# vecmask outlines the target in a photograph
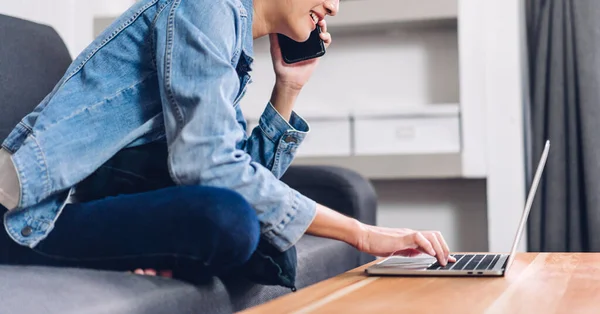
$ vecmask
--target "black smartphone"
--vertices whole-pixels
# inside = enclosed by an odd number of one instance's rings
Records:
[[[319,25],[316,25],[316,28],[311,33],[309,38],[304,42],[297,42],[282,34],[278,34],[278,39],[282,55],[284,62],[290,64],[323,56],[326,52],[323,40],[320,37],[321,29]]]

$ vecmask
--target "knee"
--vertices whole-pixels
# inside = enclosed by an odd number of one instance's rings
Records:
[[[217,258],[221,264],[229,266],[238,266],[248,261],[258,246],[260,235],[260,226],[256,212],[243,196],[236,192],[227,189],[207,187],[188,187],[184,193],[187,195],[194,195],[197,200],[190,203],[201,204],[202,210],[198,212],[196,206],[192,206],[195,213],[202,212],[204,217],[198,217],[205,221],[210,223],[210,227],[203,232],[210,232],[210,238],[217,239]]]
[[[220,211],[230,213],[222,217],[222,229],[228,238],[227,243],[233,264],[240,265],[248,261],[258,246],[260,235],[260,226],[256,212],[250,204],[238,193],[228,190],[221,189],[219,193],[221,194],[221,200],[225,200],[220,205]]]

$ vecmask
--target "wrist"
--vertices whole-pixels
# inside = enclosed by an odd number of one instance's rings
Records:
[[[348,221],[345,230],[344,235],[341,240],[346,243],[354,247],[358,247],[363,238],[364,238],[367,231],[366,225],[362,223],[356,219],[348,217]]]
[[[275,86],[272,92],[270,101],[273,106],[286,121],[290,120],[293,108],[298,95],[300,90],[280,82],[276,82]]]
[[[313,235],[323,237],[330,238],[344,242],[354,247],[359,247],[368,236],[368,226],[354,218],[343,215],[322,205],[317,204],[316,215],[312,222],[308,228],[307,233]]]
[[[301,91],[303,87],[303,85],[295,82],[288,81],[284,79],[278,78],[276,78],[275,86],[275,90],[276,90],[281,93],[289,95],[297,96]]]

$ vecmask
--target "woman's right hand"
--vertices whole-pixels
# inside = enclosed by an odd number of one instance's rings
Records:
[[[412,257],[424,253],[436,257],[439,263],[444,266],[449,262],[455,262],[456,260],[450,256],[448,245],[440,232],[436,231],[416,231],[411,229],[399,228],[387,228],[360,224],[360,231],[357,235],[354,246],[361,251],[372,255],[385,257],[395,255]]]
[[[344,215],[317,203],[316,214],[312,222],[307,229],[307,233],[312,235],[330,238],[343,241],[355,247],[361,251],[373,255],[383,257],[398,255],[411,257],[424,253],[436,257],[439,263],[444,266],[449,262],[456,262],[454,258],[449,255],[449,248],[440,232],[434,231],[418,231],[401,228],[388,228],[369,225],[360,222],[356,219]]]

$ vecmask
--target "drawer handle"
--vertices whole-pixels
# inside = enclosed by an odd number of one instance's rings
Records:
[[[411,126],[398,126],[395,131],[395,135],[396,139],[401,140],[411,140],[415,139],[415,128]]]

